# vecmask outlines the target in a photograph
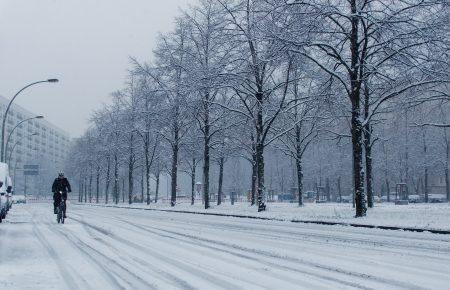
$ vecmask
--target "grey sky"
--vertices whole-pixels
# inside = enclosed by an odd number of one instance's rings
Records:
[[[33,81],[55,77],[61,79],[59,84],[44,84],[30,89],[17,99],[17,103],[37,114],[42,114],[51,122],[68,131],[72,137],[79,136],[86,129],[90,113],[109,101],[109,94],[123,86],[131,55],[143,60],[150,58],[158,32],[169,31],[173,26],[174,17],[178,14],[179,8],[183,8],[196,0],[11,0],[0,0],[0,94],[10,99],[14,93],[24,85]]]

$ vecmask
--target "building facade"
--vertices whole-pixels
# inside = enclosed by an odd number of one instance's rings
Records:
[[[54,125],[44,119],[33,119],[21,124],[10,134],[14,127],[23,120],[37,116],[39,114],[31,112],[18,105],[13,104],[8,114],[6,123],[5,146],[5,159],[9,166],[15,189],[15,193],[39,196],[46,195],[51,192],[51,183],[57,174],[57,170],[62,170],[70,145],[70,138],[68,133]],[[39,169],[39,175],[24,175],[24,165],[38,165]],[[10,100],[0,96],[0,120],[2,120],[8,104]]]

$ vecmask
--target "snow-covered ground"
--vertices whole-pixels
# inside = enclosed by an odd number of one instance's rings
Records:
[[[377,203],[374,208],[369,209],[366,217],[354,219],[354,210],[351,204],[327,203],[306,203],[303,207],[299,208],[295,203],[269,203],[265,212],[258,213],[255,206],[250,206],[249,203],[237,203],[233,206],[228,203],[225,203],[219,206],[213,204],[211,209],[205,210],[200,202],[192,206],[188,203],[181,202],[172,208],[168,203],[160,203],[148,205],[138,203],[132,204],[131,207],[138,207],[180,211],[203,212],[263,217],[287,220],[319,221],[349,223],[383,226],[403,227],[424,229],[445,230],[450,230],[450,204],[446,203],[397,205],[390,203]],[[126,207],[131,205],[119,203],[117,206]]]
[[[317,225],[164,212],[70,205],[67,224],[57,225],[50,204],[31,203],[24,205],[15,205],[4,223],[0,225],[0,289],[353,289],[448,289],[450,282],[450,236],[433,234],[347,227]],[[274,214],[275,206],[267,214]]]

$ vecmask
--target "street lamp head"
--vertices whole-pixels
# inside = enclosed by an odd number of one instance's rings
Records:
[[[34,118],[38,119],[42,119],[45,117],[41,115],[39,115]]]
[[[47,82],[54,83],[58,82],[59,80],[55,78],[53,79],[48,79]]]
[[[36,132],[33,133],[29,136],[35,136],[39,134]]]

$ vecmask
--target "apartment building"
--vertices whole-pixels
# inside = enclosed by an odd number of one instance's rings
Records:
[[[36,195],[44,195],[50,192],[51,181],[55,178],[58,170],[62,170],[64,165],[64,159],[67,155],[70,143],[70,138],[68,133],[49,122],[44,119],[34,119],[24,122],[20,125],[10,134],[14,127],[23,120],[40,115],[39,112],[31,112],[18,105],[13,104],[7,116],[5,140],[5,160],[9,163],[10,169],[15,185],[15,192]],[[23,169],[24,165],[39,165],[39,175],[33,176],[25,176]],[[0,96],[0,120],[3,120],[3,115],[10,100]],[[10,137],[7,143],[8,136]]]

